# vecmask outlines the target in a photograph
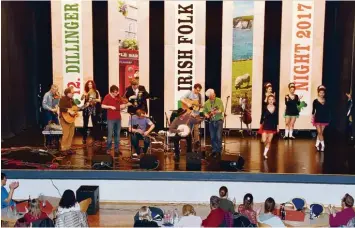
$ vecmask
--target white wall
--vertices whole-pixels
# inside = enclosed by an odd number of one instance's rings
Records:
[[[285,202],[289,200],[293,197],[304,197],[308,203],[319,202],[327,204],[339,205],[342,197],[346,192],[355,196],[355,185],[329,185],[325,184],[273,183],[235,182],[220,182],[198,181],[150,181],[134,180],[130,181],[114,180],[52,180],[62,194],[67,189],[71,189],[75,191],[82,185],[99,185],[100,189],[100,201],[140,201],[163,202],[179,202],[202,203],[208,203],[210,195],[217,195],[219,187],[224,185],[229,188],[230,198],[235,197],[239,203],[247,192],[254,194],[254,202],[263,202],[266,198],[271,196],[278,202]],[[19,179],[20,187],[15,191],[14,198],[21,199],[26,199],[28,196],[35,197],[42,193],[48,196],[59,197],[59,194],[49,179],[41,180]],[[8,185],[13,180],[8,180]]]

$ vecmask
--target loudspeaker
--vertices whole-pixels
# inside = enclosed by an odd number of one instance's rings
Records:
[[[224,171],[237,171],[242,170],[245,162],[244,158],[239,155],[235,158],[237,159],[223,159],[223,157],[220,161],[220,169]]]
[[[157,169],[159,165],[159,161],[157,157],[157,156],[149,154],[145,154],[140,160],[140,168],[143,169]]]
[[[89,206],[87,212],[88,215],[92,215],[96,214],[99,209],[99,186],[86,186],[82,185],[77,189],[76,194],[77,201],[80,202],[88,198],[91,198],[92,202]]]
[[[93,169],[102,170],[112,170],[113,168],[113,157],[111,155],[105,154],[107,155],[94,155],[92,158],[92,167]]]
[[[191,171],[200,171],[201,169],[201,164],[202,154],[200,153],[194,153],[190,152],[186,154],[186,170]]]

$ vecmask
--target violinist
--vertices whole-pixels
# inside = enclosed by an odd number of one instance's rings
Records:
[[[58,86],[53,84],[48,92],[46,92],[43,98],[42,103],[43,110],[44,116],[44,124],[46,125],[50,122],[54,122],[55,124],[59,124],[58,116],[57,111],[58,113],[58,105],[60,97],[60,95],[58,91]]]
[[[94,141],[99,140],[99,128],[98,123],[100,107],[101,99],[100,95],[93,80],[88,80],[85,85],[84,89],[84,93],[80,99],[85,101],[86,107],[83,111],[83,144],[86,144],[88,126],[89,118],[91,115],[92,126],[93,124],[92,135]]]
[[[125,97],[129,100],[128,101],[134,104],[135,105],[128,108],[128,112],[131,113],[135,114],[138,109],[142,110],[146,113],[148,113],[148,109],[147,100],[149,98],[149,94],[146,90],[144,86],[140,85],[139,84],[139,80],[140,79],[136,78],[131,81],[131,86],[127,87],[126,90],[124,97]]]

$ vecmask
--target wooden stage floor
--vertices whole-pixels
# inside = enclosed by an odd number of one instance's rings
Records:
[[[335,135],[329,134],[325,152],[317,152],[314,145],[315,140],[309,137],[299,137],[295,140],[284,140],[277,137],[273,140],[272,147],[266,160],[262,157],[263,147],[260,138],[231,136],[227,137],[225,147],[226,149],[220,160],[235,161],[239,155],[243,157],[245,161],[243,171],[253,173],[267,173],[312,174],[355,174],[355,167],[353,163],[355,160],[355,151],[354,147]],[[3,148],[27,146],[34,147],[43,146],[43,137],[40,133],[40,129],[32,129],[24,133],[9,140],[2,142],[2,169],[24,169],[45,168],[49,165],[58,154],[54,154],[55,151],[48,151],[51,153],[38,153],[38,150],[21,149],[17,151],[10,152]],[[71,169],[88,170],[92,169],[91,160],[94,155],[102,154],[106,154],[105,143],[95,143],[94,145],[89,137],[88,141],[86,146],[81,143],[82,138],[78,132],[74,139],[75,154],[59,157],[55,160],[59,163],[58,169]],[[139,162],[130,159],[130,145],[127,137],[122,136],[120,149],[124,156],[114,156],[114,170],[142,170],[139,166]],[[165,153],[161,152],[152,152],[158,156],[160,163],[159,171],[186,171],[186,156],[182,155],[179,162],[174,161],[172,152]],[[202,161],[201,171],[226,171],[215,158],[208,158]],[[3,159],[17,160],[17,162],[8,162]]]

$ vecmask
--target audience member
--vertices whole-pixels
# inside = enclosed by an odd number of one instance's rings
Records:
[[[252,224],[256,225],[257,223],[256,213],[253,209],[253,198],[252,194],[249,193],[245,195],[243,200],[243,204],[239,205],[238,210],[238,212],[245,216],[249,219]]]
[[[139,210],[139,220],[136,220],[134,224],[134,227],[159,227],[157,223],[154,221],[152,221],[152,217],[151,212],[149,208],[150,207],[144,206]]]
[[[335,227],[346,226],[349,221],[353,218],[355,217],[355,212],[353,208],[354,204],[354,199],[351,195],[347,194],[343,197],[342,202],[342,209],[341,211],[336,213],[334,209],[335,208],[329,208],[330,212],[329,220],[329,224],[331,227]]]
[[[88,227],[88,225],[86,213],[80,211],[80,206],[77,201],[74,192],[71,190],[66,190],[63,194],[63,195],[59,203],[59,206],[57,212],[57,217],[55,225],[57,227]]]
[[[2,184],[1,191],[1,208],[6,208],[6,207],[15,205],[14,201],[12,200],[15,189],[18,188],[19,184],[19,182],[12,182],[9,186],[10,191],[8,192],[4,186],[6,186],[7,178],[5,174],[3,173],[1,173],[1,186]]]
[[[32,199],[29,203],[28,211],[24,216],[25,220],[27,223],[31,223],[35,221],[44,219],[48,217],[46,213],[41,211],[40,204],[39,200],[35,199]]]
[[[224,221],[225,213],[225,211],[219,207],[220,201],[219,197],[215,196],[211,196],[210,201],[210,209],[211,209],[210,213],[204,221],[203,219],[202,226],[205,227],[217,227],[221,225]]]
[[[225,211],[228,212],[234,213],[235,211],[235,203],[228,199],[228,188],[224,186],[222,186],[219,190],[220,202],[219,207]]]
[[[183,206],[182,211],[182,215],[183,215],[180,219],[177,224],[173,225],[176,227],[201,227],[202,221],[202,219],[198,216],[196,216],[196,213],[192,205],[187,204]]]
[[[264,213],[259,215],[258,220],[260,222],[264,224],[268,225],[272,227],[285,227],[284,223],[282,221],[279,217],[274,215],[273,212],[275,208],[275,202],[273,198],[269,197],[270,198],[267,198],[264,204]]]

